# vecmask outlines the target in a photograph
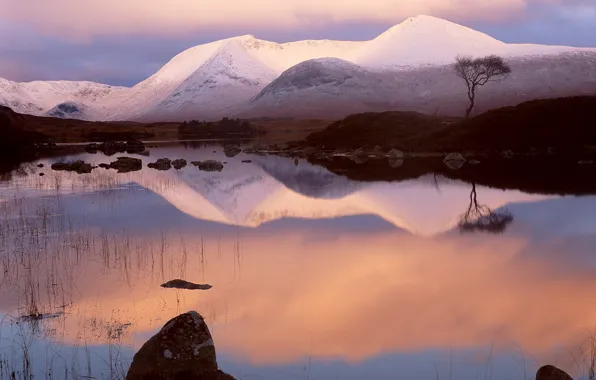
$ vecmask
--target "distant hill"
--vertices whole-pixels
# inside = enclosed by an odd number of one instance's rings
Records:
[[[388,148],[395,148],[412,152],[431,152],[472,150],[481,151],[502,151],[507,149],[528,151],[532,148],[555,148],[559,150],[573,150],[583,146],[596,146],[596,96],[584,96],[531,101],[514,106],[495,109],[469,119],[442,118],[409,112],[364,113],[350,116],[308,136],[304,144],[328,150],[341,149],[371,148],[377,145]]]

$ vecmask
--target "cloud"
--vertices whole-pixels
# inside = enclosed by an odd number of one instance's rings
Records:
[[[45,33],[72,39],[90,38],[103,35],[127,34],[174,35],[186,32],[224,27],[278,28],[287,29],[308,26],[321,26],[342,23],[360,23],[365,22],[396,23],[416,14],[429,14],[461,21],[470,20],[495,20],[523,12],[528,2],[543,3],[570,3],[564,0],[374,0],[367,1],[353,0],[257,0],[253,1],[237,0],[212,1],[208,0],[83,0],[0,0],[0,20],[22,23],[37,27]]]

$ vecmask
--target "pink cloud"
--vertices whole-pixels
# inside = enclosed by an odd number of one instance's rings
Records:
[[[315,25],[319,26],[332,23],[363,22],[397,23],[410,16],[421,14],[427,14],[459,20],[479,19],[490,20],[509,17],[513,14],[522,13],[529,1],[548,3],[564,3],[564,0],[373,0],[366,1],[354,0],[257,0],[253,1],[237,0],[211,1],[207,0],[53,0],[0,0],[0,20],[24,23],[39,29],[46,33],[70,39],[82,39],[95,36],[121,34],[175,34],[216,27],[293,28]]]

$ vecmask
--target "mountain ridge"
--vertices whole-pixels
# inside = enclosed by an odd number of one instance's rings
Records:
[[[508,59],[530,59],[535,61],[538,69],[545,67],[544,57],[555,58],[563,54],[576,53],[596,54],[596,49],[526,44],[507,44],[488,35],[449,21],[430,16],[421,15],[408,18],[371,40],[362,41],[307,40],[279,43],[258,39],[249,34],[220,40],[196,46],[177,54],[154,74],[132,87],[118,87],[91,82],[39,81],[20,83],[0,79],[0,104],[9,106],[16,111],[41,116],[51,113],[64,117],[73,117],[67,112],[55,112],[58,105],[72,103],[80,106],[75,117],[87,120],[109,121],[122,120],[149,121],[176,121],[192,119],[216,119],[224,116],[254,114],[251,105],[259,93],[292,68],[312,60],[335,59],[357,66],[361,71],[377,73],[370,83],[365,80],[360,86],[374,92],[375,83],[386,82],[387,90],[392,86],[416,86],[414,82],[405,80],[408,72],[444,68],[459,54],[477,55],[498,54]],[[390,102],[374,100],[368,105],[356,100],[364,110],[379,110],[424,108],[425,100],[424,96],[413,105],[397,97]],[[261,105],[258,117],[285,112],[268,105]],[[452,84],[449,89],[433,90],[434,94],[445,93],[448,100],[453,94],[461,92],[461,88]],[[348,105],[354,101],[335,87],[335,92]],[[318,99],[314,97],[312,103],[324,105],[325,101],[338,102],[338,100]],[[361,92],[351,95],[359,99],[365,97]]]

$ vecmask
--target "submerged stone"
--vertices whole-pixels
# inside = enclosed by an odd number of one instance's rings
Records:
[[[212,288],[212,285],[206,284],[197,284],[183,280],[179,279],[175,279],[167,282],[159,286],[166,288],[186,289],[191,290],[207,290]]]

